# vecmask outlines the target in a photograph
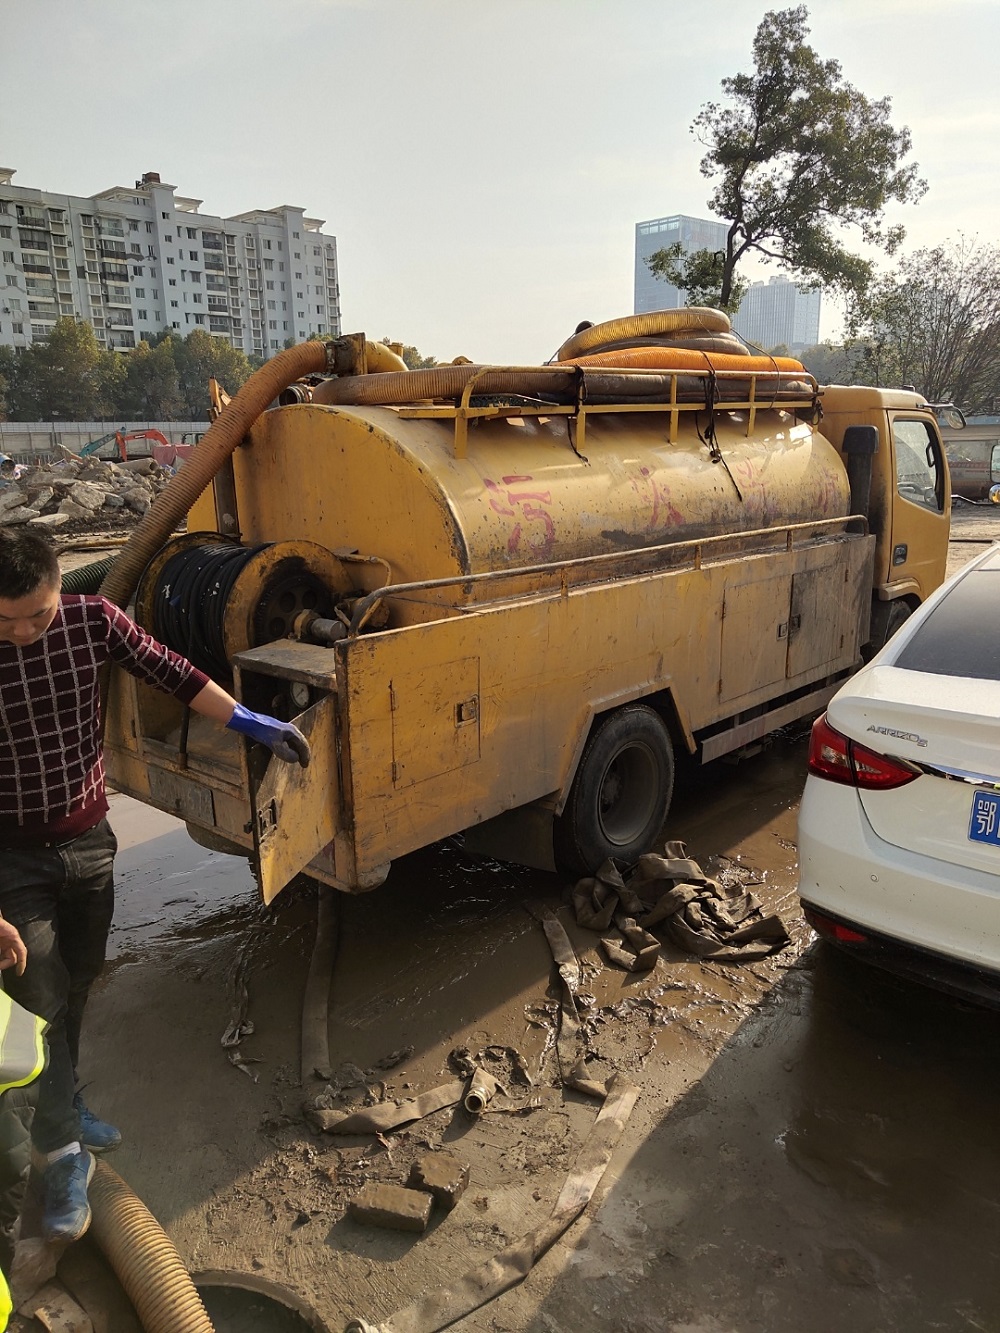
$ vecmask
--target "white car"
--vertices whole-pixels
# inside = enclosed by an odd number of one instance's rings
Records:
[[[807,919],[819,934],[863,957],[950,990],[1000,1001],[1000,544],[972,561],[916,610],[878,655],[842,687],[812,729],[807,780],[799,815],[800,893]]]

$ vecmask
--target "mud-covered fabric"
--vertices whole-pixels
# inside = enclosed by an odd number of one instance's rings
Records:
[[[659,937],[696,956],[717,962],[744,962],[758,960],[780,950],[790,941],[786,928],[777,914],[764,914],[759,900],[743,887],[725,888],[720,882],[705,875],[698,863],[688,857],[683,842],[667,842],[664,854],[644,854],[626,879],[613,860],[605,861],[595,877],[579,880],[572,895],[578,925],[606,933],[614,925],[617,934],[602,934],[601,945],[609,961],[630,971],[650,970],[659,955]]]

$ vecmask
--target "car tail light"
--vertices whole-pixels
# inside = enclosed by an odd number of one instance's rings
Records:
[[[825,938],[838,943],[868,943],[868,937],[861,932],[843,924],[810,907],[804,907],[804,914],[808,922],[817,933]]]
[[[842,735],[831,726],[825,713],[812,726],[808,762],[809,771],[819,777],[863,789],[889,790],[906,785],[920,775],[919,770],[904,761],[879,754]]]

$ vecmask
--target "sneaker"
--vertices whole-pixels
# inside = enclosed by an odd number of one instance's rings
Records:
[[[91,1152],[84,1150],[79,1153],[66,1156],[47,1166],[43,1176],[44,1199],[42,1221],[42,1230],[45,1240],[63,1242],[76,1241],[85,1234],[91,1224],[91,1211],[87,1195],[88,1186],[97,1164]]]
[[[80,1125],[80,1140],[83,1146],[91,1152],[100,1154],[112,1151],[122,1144],[122,1135],[117,1128],[94,1115],[85,1105],[81,1093],[77,1093],[73,1100],[74,1109],[78,1114]]]

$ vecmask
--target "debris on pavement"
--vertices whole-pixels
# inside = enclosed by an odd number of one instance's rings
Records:
[[[461,1101],[466,1093],[466,1082],[456,1079],[418,1096],[398,1103],[387,1101],[366,1109],[354,1111],[336,1111],[308,1102],[305,1108],[306,1117],[316,1129],[333,1134],[362,1134],[378,1133],[397,1128]]]
[[[470,1167],[447,1152],[439,1151],[425,1154],[412,1164],[407,1184],[410,1189],[422,1191],[430,1195],[436,1204],[446,1211],[453,1209],[462,1197],[469,1183]]]
[[[469,1087],[463,1100],[463,1104],[466,1111],[473,1115],[480,1115],[487,1107],[498,1090],[506,1094],[497,1081],[489,1072],[480,1067],[476,1067],[471,1075]]]
[[[548,1221],[464,1275],[452,1285],[422,1298],[378,1324],[372,1324],[360,1318],[351,1319],[344,1333],[437,1333],[521,1282],[536,1263],[583,1212],[593,1196],[610,1161],[640,1090],[621,1074],[611,1078],[603,1104],[580,1151],[573,1170],[563,1186]]]
[[[556,1036],[556,1050],[561,1080],[566,1086],[592,1097],[605,1097],[606,1085],[587,1078],[585,1070],[586,1053],[584,1033],[577,1005],[581,975],[580,964],[563,925],[549,909],[543,909],[540,918],[562,982],[558,1028]]]
[[[581,879],[574,888],[572,899],[578,925],[605,933],[613,923],[621,938],[602,934],[601,946],[609,962],[633,972],[652,969],[659,954],[659,940],[650,932],[655,925],[669,942],[705,960],[737,963],[758,961],[783,949],[789,942],[789,933],[777,914],[764,914],[760,900],[741,884],[730,885],[706,875],[696,861],[688,859],[683,841],[667,842],[664,855],[644,854],[626,881],[614,860],[605,861],[595,877]]]
[[[28,525],[63,534],[91,529],[130,526],[138,521],[169,482],[172,473],[151,458],[142,458],[123,463],[108,462],[94,458],[82,459],[65,448],[59,461],[22,467],[16,481],[0,489],[0,526]]]
[[[426,1230],[434,1203],[433,1195],[425,1191],[389,1184],[368,1184],[348,1205],[349,1215],[355,1220],[366,1224],[394,1230],[413,1232],[422,1232]]]
[[[63,1287],[54,1282],[44,1286],[18,1307],[18,1314],[33,1320],[48,1333],[94,1333],[94,1324],[88,1315],[71,1297]]]

